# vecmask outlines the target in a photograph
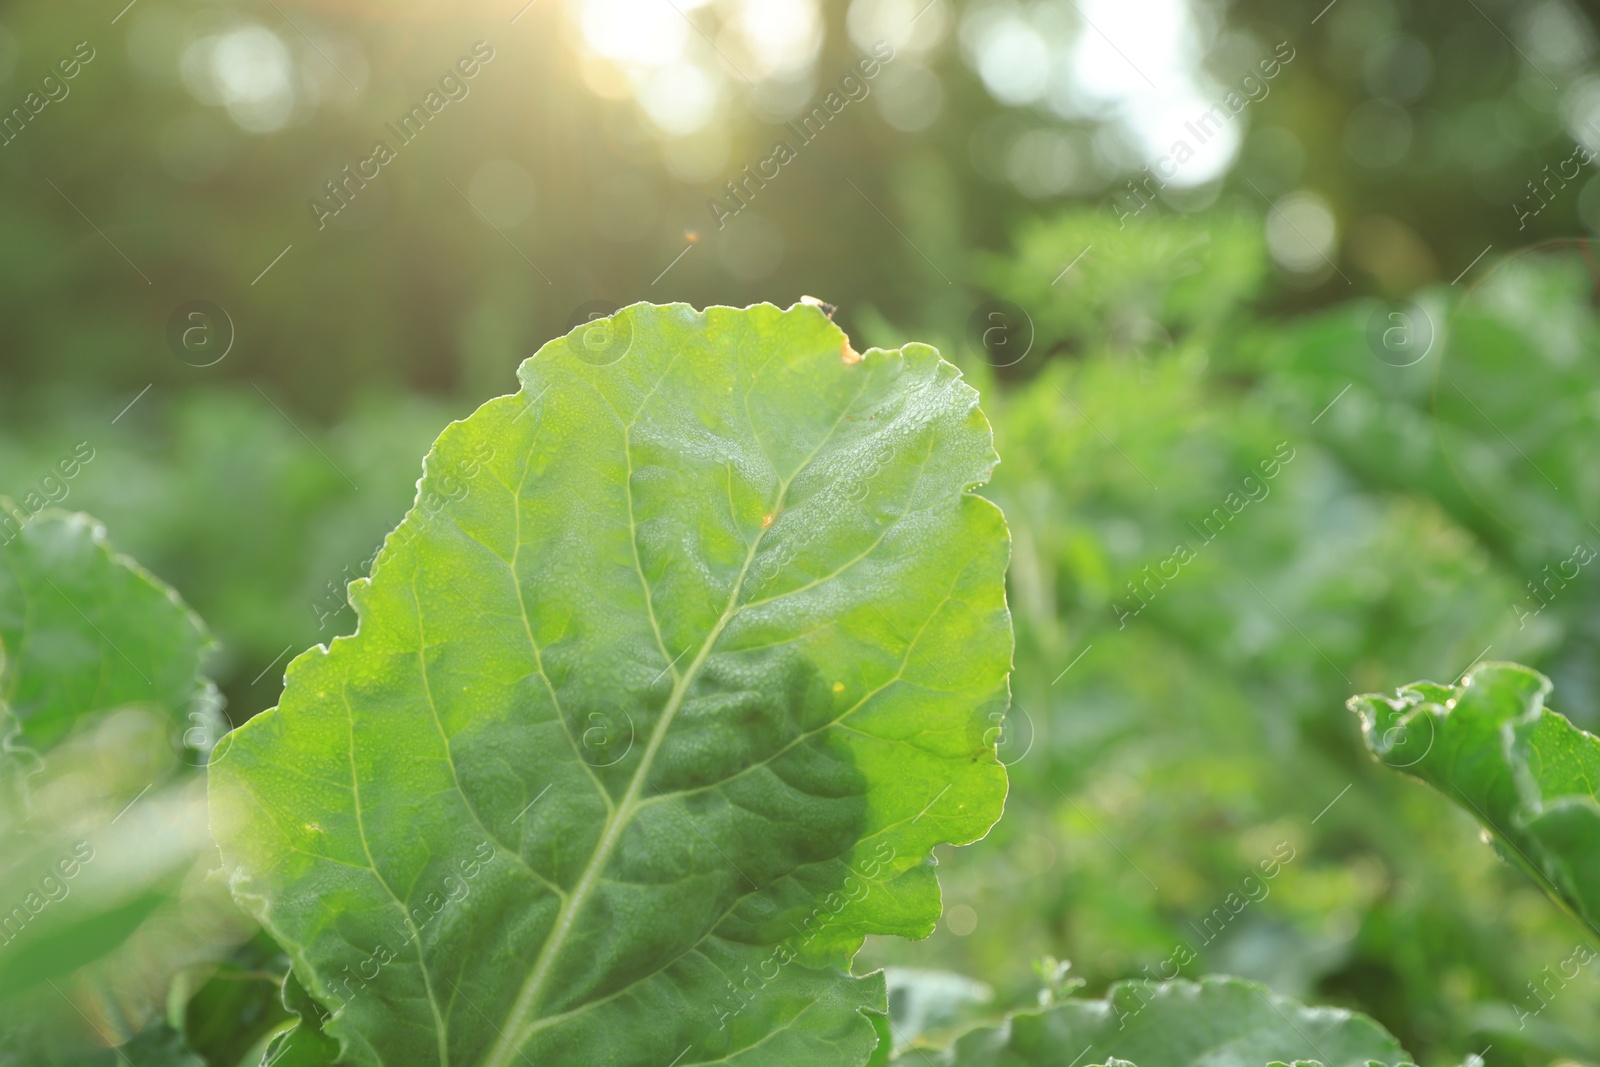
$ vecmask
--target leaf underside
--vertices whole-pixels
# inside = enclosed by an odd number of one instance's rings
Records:
[[[1365,1067],[1369,1064],[1398,1065],[1410,1062],[1396,1040],[1369,1018],[1340,1009],[1306,1007],[1247,980],[1209,976],[1199,981],[1132,981],[1113,984],[1105,999],[1069,999],[1039,1011],[1014,1014],[1003,1025],[970,1031],[942,1053],[908,1050],[894,1061],[906,1067],[925,1062],[940,1067],[1061,1067],[1072,1062],[1098,1064],[1124,1060],[1141,1067],[1263,1067],[1268,1063],[1310,1061],[1329,1067]]]
[[[847,966],[866,933],[926,936],[941,910],[930,848],[978,839],[1000,815],[1006,780],[995,754],[1012,644],[1002,582],[1010,543],[998,508],[972,493],[997,462],[975,392],[928,346],[856,354],[819,309],[632,307],[545,346],[520,369],[522,388],[446,429],[426,459],[417,502],[351,595],[359,629],[293,661],[281,704],[226,738],[211,766],[212,822],[237,898],[278,937],[350,1064],[843,1065],[864,1063],[879,1041],[871,1012],[885,1009],[882,976],[850,977]]]
[[[1422,681],[1399,690],[1394,699],[1375,694],[1352,698],[1348,705],[1360,715],[1367,747],[1379,761],[1433,786],[1481,822],[1502,856],[1529,875],[1554,899],[1600,936],[1600,740],[1544,706],[1552,684],[1541,673],[1515,664],[1489,663],[1473,668],[1455,688]]]

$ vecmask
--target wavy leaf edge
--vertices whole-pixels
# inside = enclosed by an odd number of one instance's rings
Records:
[[[345,647],[359,646],[368,625],[367,591],[390,566],[412,527],[432,521],[439,509],[428,501],[430,477],[442,459],[441,445],[495,407],[517,399],[527,401],[535,385],[539,359],[551,348],[575,336],[583,326],[553,340],[523,362],[517,372],[519,390],[487,401],[467,416],[449,422],[426,453],[414,500],[397,526],[386,536],[368,575],[349,582],[348,591],[356,621],[354,630],[310,647],[291,659],[285,669],[286,693],[297,677]],[[1009,560],[1010,538],[999,506],[975,491],[987,482],[999,457],[993,450],[992,430],[976,390],[932,346],[911,342],[897,349],[872,348],[854,353],[845,334],[827,318],[827,326],[838,338],[841,363],[850,365],[890,359],[907,366],[913,359],[930,360],[938,372],[950,374],[968,402],[968,414],[977,420],[988,443],[988,460],[981,472],[969,479],[958,494],[960,503],[989,511],[1003,536],[1003,559]],[[611,317],[640,314],[689,315],[702,322],[714,313],[824,314],[814,306],[798,303],[785,310],[767,302],[740,308],[712,304],[701,311],[682,303],[662,305],[639,302],[613,312]],[[317,978],[304,953],[272,924],[270,900],[249,890],[246,873],[237,864],[227,877],[236,899],[283,943],[299,973],[303,965],[312,976],[306,987],[313,988]],[[992,799],[992,814],[980,829],[942,842],[954,845],[971,844],[986,835],[1002,814],[1008,786],[995,754],[998,730],[992,728],[983,735],[990,762],[1000,769],[1000,789]],[[930,887],[936,909],[939,897],[931,851],[887,883],[921,893]],[[870,999],[854,1011],[877,1031],[888,1009],[881,971],[861,977]],[[999,608],[1004,613],[1007,649],[1001,708],[1009,706],[1011,659],[1014,652],[1006,590],[1002,579],[999,589]],[[261,730],[280,713],[281,703],[248,721],[224,738],[225,746],[252,731]],[[513,1042],[491,1054],[484,1063],[509,1063],[519,1049]],[[919,931],[892,930],[902,936],[923,937],[931,934],[938,912],[925,917]],[[339,1033],[342,1057],[348,1057],[355,1034]],[[856,930],[846,957],[854,957],[867,931]],[[335,1011],[325,1032],[336,1032],[339,1012]],[[987,719],[998,727],[993,711]],[[702,651],[711,651],[714,636]]]

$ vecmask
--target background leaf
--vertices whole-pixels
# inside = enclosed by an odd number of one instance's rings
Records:
[[[20,524],[16,517],[25,513],[0,496],[0,642],[8,651],[9,661],[1,694],[18,720],[27,743],[46,748],[67,734],[85,715],[133,705],[152,706],[182,724],[208,684],[199,675],[209,639],[200,621],[171,590],[126,557],[115,555],[106,544],[104,527],[86,515],[48,512]]]
[[[942,1067],[1055,1067],[1072,1062],[1104,1063],[1114,1057],[1144,1067],[1259,1067],[1273,1060],[1297,1061],[1312,1058],[1326,1067],[1367,1067],[1372,1062],[1394,1066],[1408,1061],[1397,1042],[1369,1018],[1339,1009],[1305,1007],[1252,982],[1226,977],[1209,977],[1197,982],[1124,982],[1113,985],[1104,1000],[1070,999],[1039,1011],[1014,1013],[1002,1026],[976,1030],[958,1039],[948,1051],[933,1055],[918,1049],[899,1056],[897,1064],[930,1062]]]
[[[152,1062],[183,1062],[181,1035],[161,1023],[171,984],[182,973],[209,969],[249,933],[250,923],[206,872],[216,863],[207,830],[203,781],[195,772],[221,729],[216,691],[199,672],[209,642],[203,627],[173,590],[109,548],[103,527],[85,515],[45,511],[18,528],[10,502],[0,500],[0,695],[0,707],[12,712],[3,768],[7,795],[0,807],[0,1050],[27,1060],[87,1062],[136,1036]]]
[[[1359,714],[1369,750],[1383,763],[1430,784],[1474,815],[1489,830],[1500,854],[1533,877],[1549,895],[1587,925],[1592,933],[1600,934],[1600,740],[1544,706],[1552,684],[1541,673],[1519,665],[1495,663],[1478,666],[1453,687],[1420,682],[1401,689],[1393,699],[1374,694],[1352,698],[1349,706]]]

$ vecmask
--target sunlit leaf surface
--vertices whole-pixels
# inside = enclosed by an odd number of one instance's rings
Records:
[[[416,504],[352,594],[360,629],[293,662],[281,704],[228,738],[212,766],[213,827],[239,899],[278,937],[350,1063],[828,1064],[863,1064],[880,1040],[868,1011],[885,1009],[882,977],[851,978],[845,969],[866,933],[926,936],[941,910],[929,849],[979,838],[999,815],[1006,783],[994,746],[1006,698],[1012,635],[1002,587],[1009,540],[998,508],[972,493],[997,461],[975,392],[928,346],[856,354],[820,309],[635,307],[549,343],[521,368],[522,388],[447,429],[428,456]]]

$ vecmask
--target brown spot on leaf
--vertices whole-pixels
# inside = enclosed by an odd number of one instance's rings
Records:
[[[826,302],[818,298],[810,296],[802,296],[800,301],[802,305],[816,307],[823,311],[826,316],[831,320],[836,310],[836,306]]]

